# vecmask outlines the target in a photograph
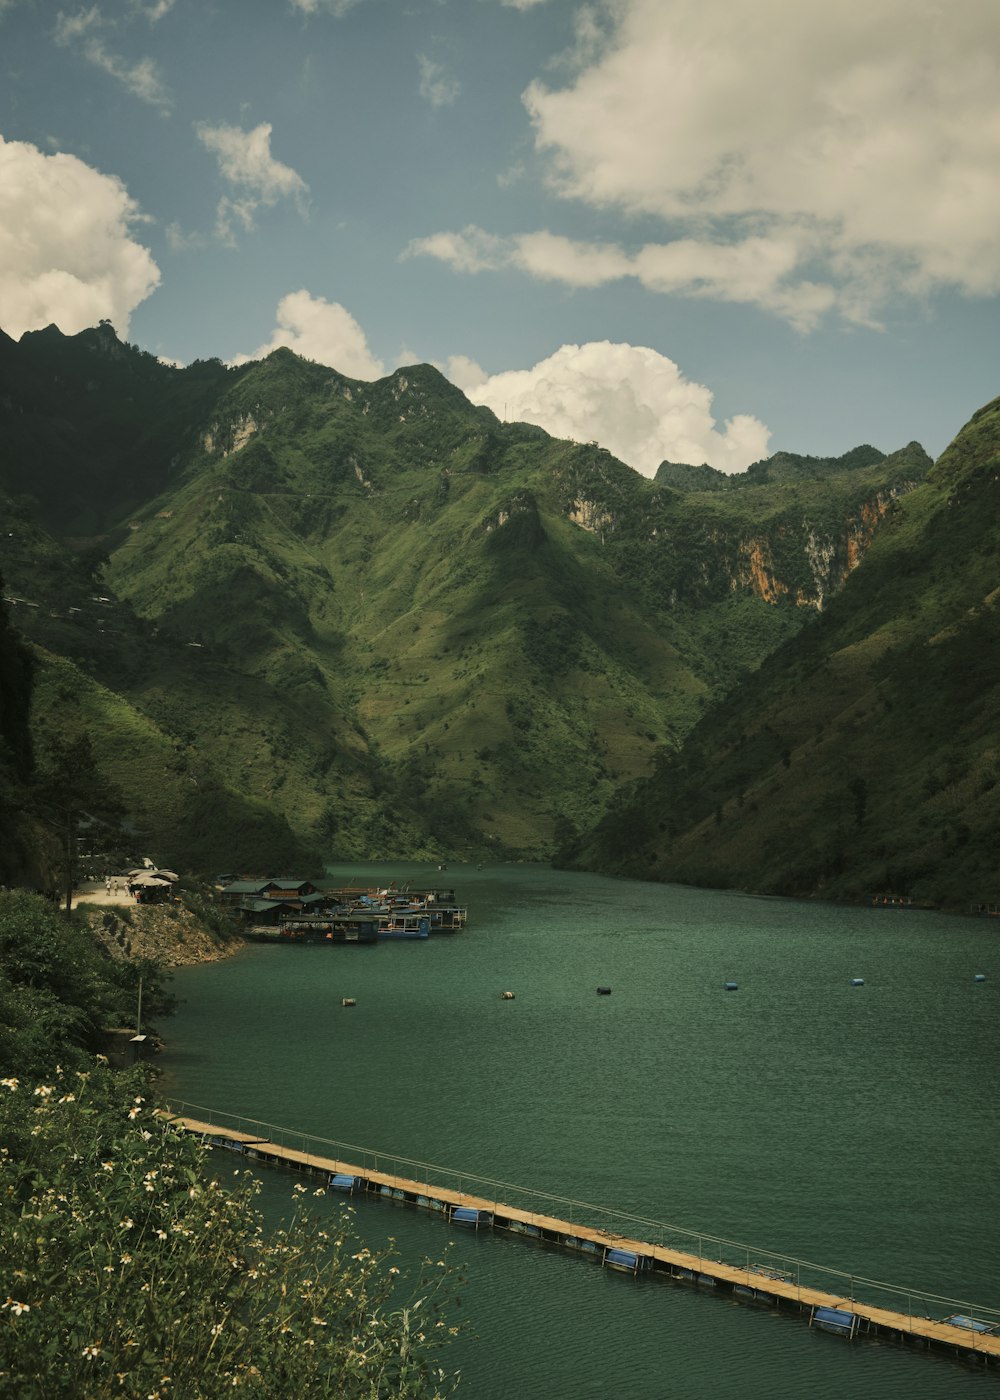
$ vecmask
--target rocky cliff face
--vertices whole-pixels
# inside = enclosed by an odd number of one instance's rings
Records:
[[[123,906],[92,909],[88,914],[88,922],[97,940],[114,960],[137,962],[147,958],[169,968],[224,959],[245,945],[237,936],[224,942],[203,926],[188,909],[174,905]]]
[[[809,582],[794,584],[775,561],[772,537],[759,536],[741,540],[738,546],[736,566],[729,579],[732,590],[749,589],[766,603],[773,604],[791,596],[796,606],[822,611],[827,600],[842,587],[848,576],[858,565],[870,544],[880,523],[904,490],[898,487],[875,493],[847,517],[839,531],[819,530],[806,519],[802,520],[799,543],[791,547],[801,550],[801,560],[808,568]],[[781,528],[780,537],[787,547],[792,530]]]

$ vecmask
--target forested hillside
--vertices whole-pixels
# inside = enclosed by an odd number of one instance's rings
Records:
[[[815,626],[802,631],[698,724],[677,753],[662,753],[653,775],[624,794],[594,833],[563,854],[568,863],[631,875],[776,893],[850,898],[887,895],[961,910],[1000,902],[995,861],[1000,830],[1000,628],[998,575],[1000,487],[1000,398],[977,412],[938,461],[926,482],[897,503],[861,564]]]
[[[413,366],[374,383],[352,380],[283,350],[234,370],[210,360],[179,370],[119,341],[107,324],[68,338],[54,329],[0,342],[4,570],[14,618],[37,649],[36,722],[92,736],[98,763],[124,794],[132,822],[173,863],[199,867],[299,866],[338,856],[490,854],[541,859],[593,825],[621,784],[646,774],[658,752],[673,752],[701,715],[825,609],[864,554],[891,505],[923,479],[930,462],[916,443],[889,457],[865,447],[832,461],[782,454],[719,486],[709,468],[665,468],[652,483],[596,445],[565,442],[473,406],[431,366]]]

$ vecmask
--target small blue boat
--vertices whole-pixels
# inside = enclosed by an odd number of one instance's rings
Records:
[[[331,1189],[351,1193],[360,1188],[361,1179],[353,1175],[342,1173],[332,1173],[329,1178],[328,1185]]]

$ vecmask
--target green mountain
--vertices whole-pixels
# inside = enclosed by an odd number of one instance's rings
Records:
[[[124,793],[134,822],[161,859],[195,867],[305,866],[327,857],[468,855],[543,858],[601,818],[618,787],[647,773],[658,752],[674,752],[701,715],[822,613],[865,553],[885,514],[925,477],[931,462],[915,443],[889,457],[865,447],[834,461],[780,455],[719,486],[710,468],[667,468],[651,483],[598,447],[560,441],[529,425],[502,423],[423,364],[369,384],[281,351],[234,370],[210,360],[179,370],[119,341],[105,324],[69,338],[51,329],[0,342],[0,490],[6,497],[2,563],[14,616],[39,656],[35,727],[41,733],[87,730],[101,766]]]
[[[597,829],[563,856],[567,863],[652,878],[777,893],[851,899],[886,895],[955,909],[1000,903],[996,870],[1000,822],[1000,632],[997,519],[1000,508],[1000,398],[976,413],[918,488],[896,503],[863,560],[814,626],[800,631],[696,726],[676,752],[660,754],[654,774],[624,793]]]
[[[33,872],[31,854],[32,836],[24,817],[24,791],[34,769],[30,729],[30,705],[33,666],[31,654],[9,619],[8,608],[0,601],[0,884],[32,877]]]

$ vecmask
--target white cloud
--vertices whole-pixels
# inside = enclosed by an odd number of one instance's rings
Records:
[[[751,415],[736,415],[719,428],[712,414],[713,394],[708,388],[685,378],[675,363],[652,349],[604,341],[564,346],[529,370],[506,371],[487,377],[478,365],[462,356],[449,359],[446,372],[471,401],[489,406],[499,417],[536,424],[554,436],[599,443],[641,473],[652,477],[662,460],[711,465],[728,472],[738,471],[767,455],[770,432],[762,422]]]
[[[384,365],[372,354],[361,326],[343,306],[311,295],[305,288],[281,298],[276,311],[277,326],[269,341],[251,354],[241,354],[234,357],[231,363],[239,364],[265,357],[280,347],[287,347],[303,357],[331,367],[349,378],[373,380],[385,375]]]
[[[301,197],[308,188],[302,179],[292,168],[273,158],[270,149],[271,123],[262,123],[250,131],[224,124],[214,127],[202,122],[196,126],[197,134],[204,145],[217,156],[222,175],[233,184],[244,186],[264,202],[271,203],[283,196]]]
[[[137,205],[118,178],[105,175],[69,154],[47,155],[29,143],[7,142],[0,136],[0,326],[12,336],[53,323],[71,335],[108,317],[120,335],[127,335],[131,311],[157,287],[161,275],[149,252],[130,237],[130,225],[139,217]]]
[[[202,144],[217,157],[221,174],[228,182],[244,191],[241,197],[222,196],[218,205],[216,232],[227,242],[234,242],[233,226],[236,222],[246,231],[251,231],[255,225],[257,211],[262,207],[271,207],[283,198],[292,198],[304,216],[309,186],[294,169],[275,159],[270,151],[271,123],[262,123],[250,131],[225,124],[214,126],[200,122],[195,129]]]
[[[479,364],[467,356],[459,355],[449,356],[443,371],[446,376],[452,383],[465,392],[479,387],[486,383],[489,377]]]
[[[561,281],[575,287],[595,287],[628,275],[632,270],[629,258],[613,245],[585,243],[543,231],[520,235],[513,240],[512,259],[514,265],[539,278]]]
[[[451,105],[455,102],[461,91],[461,83],[447,72],[441,64],[423,54],[418,54],[417,58],[420,72],[419,94],[435,107]]]
[[[347,13],[360,0],[289,0],[293,9],[308,15],[327,13],[340,17]]]
[[[797,0],[728,0],[725,11],[690,0],[610,0],[604,11],[613,25],[601,49],[563,89],[533,83],[524,95],[540,151],[551,157],[554,185],[565,195],[593,205],[660,217],[691,232],[665,259],[675,266],[710,247],[735,243],[765,260],[765,278],[754,288],[753,269],[726,264],[719,252],[704,279],[704,295],[755,301],[795,320],[833,303],[849,319],[870,320],[882,299],[899,289],[918,294],[946,284],[978,296],[1000,292],[1000,181],[1000,89],[996,56],[1000,42],[1000,13],[993,0],[959,0],[945,8],[936,0]],[[771,277],[766,264],[781,261],[782,275]]]
[[[546,3],[546,0],[501,0],[501,4],[505,7],[514,8],[520,10],[527,10],[534,7],[539,4]]]
[[[402,256],[432,256],[466,274],[512,267],[539,279],[557,281],[574,288],[592,288],[632,276],[650,291],[700,298],[712,298],[754,304],[784,316],[801,330],[811,329],[836,298],[832,286],[794,277],[802,256],[792,237],[751,237],[732,243],[679,239],[667,244],[648,244],[631,254],[615,244],[582,242],[544,230],[501,238],[471,225],[460,231],[444,231],[411,241]]]
[[[149,4],[143,5],[141,0],[132,0],[133,5],[146,17],[150,24],[158,23],[174,6],[175,0],[150,0]]]
[[[473,225],[457,232],[444,231],[411,241],[401,256],[405,258],[424,255],[431,256],[449,264],[458,271],[472,273],[488,270],[498,270],[512,262],[513,248],[511,241],[488,233]]]
[[[86,61],[116,79],[134,96],[168,114],[173,102],[169,91],[163,83],[153,60],[148,58],[131,61],[108,48],[103,38],[96,32],[106,25],[99,7],[95,5],[74,15],[59,13],[54,32],[55,42],[63,47],[77,47]],[[162,8],[163,0],[159,0],[158,8]]]
[[[178,222],[174,221],[165,227],[164,231],[171,251],[181,253],[193,249],[202,249],[207,245],[206,235],[196,232],[187,233]]]

